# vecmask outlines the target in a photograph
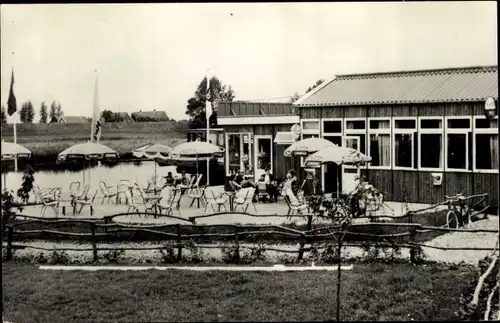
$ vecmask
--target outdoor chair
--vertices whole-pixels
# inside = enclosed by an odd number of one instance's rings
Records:
[[[148,185],[145,189],[145,192],[148,193],[154,193],[158,192],[162,190],[166,184],[164,177],[160,176],[157,176],[159,177],[149,179],[148,181]]]
[[[93,207],[92,203],[95,197],[91,199],[88,197],[88,193],[90,189],[90,185],[86,184],[83,191],[81,195],[74,200],[74,207],[77,211],[78,212],[75,213],[80,214],[84,206],[89,206],[90,210],[90,215],[93,215]],[[80,206],[80,209],[78,210],[78,206]]]
[[[291,189],[286,189],[283,193],[284,198],[288,205],[289,209],[287,215],[292,215],[295,213],[299,214],[303,214],[304,210],[308,209],[308,204],[306,203],[302,203],[296,198]]]
[[[107,186],[105,182],[104,181],[100,181],[99,185],[101,192],[103,195],[101,202],[102,205],[107,198],[107,200],[108,204],[111,200],[112,202],[112,199],[117,197],[117,191],[113,192],[114,187],[110,186]]]
[[[203,175],[204,174],[199,174],[198,176],[194,176],[192,177],[196,179],[192,184],[187,190],[188,195],[189,194],[193,192],[191,191],[197,191],[200,187],[200,182]],[[195,192],[194,194],[196,194]]]
[[[206,189],[205,192],[204,196],[205,204],[204,214],[205,214],[209,205],[212,209],[215,214],[215,212],[221,212],[221,208],[222,206],[227,213],[226,203],[228,199],[223,197],[224,195],[228,196],[225,192],[221,193],[218,197],[212,189]],[[209,193],[206,192],[208,191]],[[217,211],[216,210],[217,207]]]
[[[56,216],[58,216],[59,212],[58,208],[59,200],[61,194],[61,190],[57,190],[57,195],[55,196],[51,194],[46,195],[41,191],[39,187],[35,185],[34,187],[34,191],[37,198],[42,204],[41,214],[40,214],[43,218],[47,208],[49,207],[53,209]]]
[[[237,207],[241,207],[243,212],[246,212],[251,203],[257,213],[256,205],[253,203],[253,199],[255,192],[255,188],[251,187],[248,188],[243,188],[238,191],[235,196],[234,199],[233,203],[234,207],[234,211],[236,211]]]
[[[132,199],[132,194],[130,191],[126,191],[125,194],[126,198],[130,201],[130,203],[127,209],[127,213],[133,213],[131,212],[138,213],[139,213],[139,209],[137,207],[133,198]],[[130,220],[133,215],[134,214],[132,214],[128,214],[130,215]]]
[[[122,200],[122,197],[125,198],[125,204],[128,204],[128,201],[126,192],[129,191],[130,193],[130,188],[131,186],[129,181],[128,183],[125,181],[120,181],[120,182],[117,187],[117,191],[116,198],[117,203],[115,204],[121,204]]]
[[[191,176],[189,180],[189,183],[186,185],[181,184],[177,185],[177,188],[179,188],[184,192],[185,192],[192,188],[196,179],[196,176]]]
[[[71,182],[69,188],[70,195],[70,199],[73,200],[73,198],[77,196],[81,193],[80,189],[81,187],[81,183],[78,181],[74,181],[76,182]]]
[[[200,200],[203,204],[204,199],[203,201],[204,192],[205,188],[200,186],[199,184],[203,175],[204,174],[199,174],[195,182],[190,189],[189,187],[187,191],[187,196],[192,199],[192,200],[189,206],[190,207],[194,204],[195,200],[198,204],[198,208],[200,204]]]
[[[165,215],[173,215],[173,211],[175,208],[180,216],[181,214],[180,209],[180,205],[181,191],[177,189],[170,189],[171,193],[170,198],[166,197],[162,198],[159,202],[158,205],[160,209],[160,214],[164,214],[162,213],[165,212]]]
[[[153,195],[155,194],[148,194],[145,192],[143,190],[139,185],[138,183],[135,183],[137,190],[139,191],[139,195],[141,198],[145,208],[145,212],[149,212],[153,213],[153,209],[154,209],[158,202],[162,197],[161,194]],[[164,190],[167,189],[166,187]]]

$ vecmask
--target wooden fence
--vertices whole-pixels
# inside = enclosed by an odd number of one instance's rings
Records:
[[[140,233],[147,236],[154,235],[159,236],[163,240],[172,240],[177,251],[177,258],[181,259],[183,249],[188,247],[209,248],[250,248],[241,245],[241,240],[250,236],[252,240],[268,241],[285,240],[289,242],[300,243],[300,247],[295,250],[276,248],[260,248],[264,251],[273,251],[291,253],[297,253],[300,261],[303,257],[304,252],[312,251],[312,247],[303,247],[307,244],[313,244],[321,242],[336,242],[341,235],[345,241],[351,240],[356,242],[343,242],[342,245],[348,247],[362,247],[366,246],[408,248],[413,256],[416,248],[423,247],[445,250],[470,250],[487,251],[493,249],[484,247],[446,247],[434,246],[419,241],[418,236],[432,232],[439,232],[498,233],[498,230],[458,229],[423,225],[419,223],[381,223],[375,222],[344,225],[340,224],[330,224],[312,228],[312,216],[308,216],[307,225],[305,231],[279,225],[240,224],[196,224],[196,219],[204,216],[188,219],[172,216],[161,215],[164,217],[181,222],[173,224],[126,224],[113,221],[116,217],[137,216],[143,213],[122,213],[104,217],[100,220],[92,219],[65,219],[49,218],[45,219],[33,218],[23,221],[7,224],[7,260],[12,259],[12,250],[28,248],[51,251],[92,251],[96,261],[98,251],[113,250],[157,250],[162,248],[154,247],[136,247],[104,248],[98,246],[99,242],[122,233]],[[66,239],[83,239],[90,242],[91,248],[44,248],[27,244],[14,243],[14,238],[32,234],[39,235],[49,234]],[[61,231],[50,227],[56,227],[61,225],[72,227],[77,225],[89,228],[83,232]],[[233,241],[233,244],[196,244],[201,240]],[[261,215],[230,212],[208,215],[215,216],[234,214],[261,217],[279,215]],[[23,226],[37,226],[46,225],[50,229],[40,229],[22,230]],[[370,233],[380,231],[381,228],[387,230],[405,231],[390,234]],[[412,256],[411,261],[416,261]],[[378,217],[369,217],[373,219]]]

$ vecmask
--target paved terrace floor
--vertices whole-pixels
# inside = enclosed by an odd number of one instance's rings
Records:
[[[295,217],[290,219],[286,217],[288,207],[283,199],[280,199],[278,203],[265,203],[261,202],[255,203],[257,213],[250,205],[248,212],[259,216],[250,216],[242,214],[229,214],[196,219],[196,224],[278,224],[294,222],[298,224],[306,223],[305,217]],[[98,193],[93,203],[94,215],[90,216],[90,207],[84,206],[80,214],[73,215],[69,200],[68,192],[63,192],[63,197],[59,210],[65,205],[66,211],[66,215],[59,213],[58,217],[62,219],[78,219],[101,218],[105,216],[127,212],[128,205],[108,203],[101,204],[102,195]],[[189,206],[192,200],[186,194],[181,198],[180,209],[180,214],[174,210],[174,215],[186,219],[197,216],[214,213],[209,205],[205,214],[203,203],[198,209],[196,201],[191,208]],[[377,211],[376,215],[402,216],[407,212],[406,207],[410,210],[417,210],[430,206],[427,204],[421,204],[415,203],[406,205],[396,202],[386,202],[383,208]],[[113,221],[122,222],[161,224],[180,223],[185,221],[162,217],[156,219],[151,215],[145,216],[131,215],[115,217]],[[19,215],[24,215],[37,217],[41,217],[41,205],[25,207]],[[217,195],[225,191],[223,186],[213,186],[209,188]],[[140,211],[144,211],[144,205],[140,203],[139,198],[134,195],[134,200]],[[55,213],[51,208],[47,208],[44,217],[56,217]],[[266,216],[268,215],[278,215],[276,216]]]

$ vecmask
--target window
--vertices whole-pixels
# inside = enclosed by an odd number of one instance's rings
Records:
[[[473,170],[479,172],[498,172],[499,164],[499,148],[498,125],[498,116],[490,122],[483,116],[478,116],[474,118],[474,155],[473,161],[474,165]]]
[[[346,118],[344,128],[344,138],[347,138],[344,142],[348,147],[352,147],[357,146],[357,150],[358,150],[364,154],[366,154],[366,118]],[[356,166],[348,165],[344,165],[344,168],[357,168]],[[354,137],[359,138],[359,141],[354,139]]]
[[[245,174],[249,175],[253,174],[252,159],[253,161],[252,152],[253,137],[251,133],[226,133],[226,174],[229,175],[233,172],[236,172],[240,170],[244,170]]]
[[[472,128],[471,117],[447,117],[446,120],[446,171],[467,171],[471,169],[470,156],[471,152],[469,148]]]
[[[305,119],[301,120],[301,129],[303,133],[313,133],[319,135],[320,128],[320,124],[319,120],[315,119]]]
[[[419,117],[419,123],[418,158],[419,162],[418,167],[419,170],[443,170],[444,155],[443,128],[443,117]]]
[[[390,169],[391,163],[391,129],[390,125],[391,123],[389,118],[370,118],[368,122],[369,124],[368,134],[369,134],[368,154],[372,157],[371,168],[383,168]]]
[[[394,169],[400,169],[413,170],[415,163],[414,158],[415,154],[414,149],[415,149],[416,125],[416,118],[393,118],[393,161]]]

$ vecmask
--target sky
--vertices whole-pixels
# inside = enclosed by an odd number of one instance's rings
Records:
[[[94,83],[97,74],[99,86],[99,104],[101,108],[118,112],[163,110],[174,119],[186,118],[185,109],[188,99],[193,96],[197,86],[206,74],[214,75],[234,88],[237,100],[286,100],[296,92],[302,95],[317,79],[330,79],[336,75],[346,74],[483,65],[497,65],[497,31],[496,2],[466,1],[460,2],[294,3],[100,4],[38,4],[1,6],[1,104],[6,106],[12,69],[15,76],[14,92],[19,106],[28,99],[35,105],[37,122],[41,102],[59,101],[66,116],[92,116]]]

